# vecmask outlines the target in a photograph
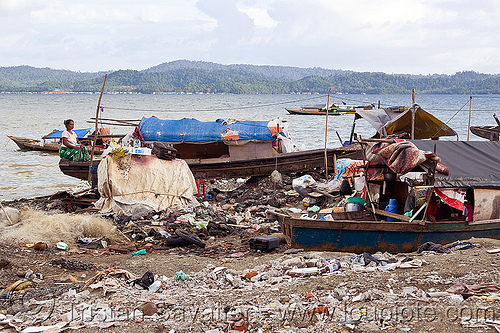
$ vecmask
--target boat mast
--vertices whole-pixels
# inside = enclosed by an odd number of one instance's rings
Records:
[[[470,90],[470,94],[469,109],[469,113],[468,126],[467,137],[467,141],[469,141],[470,132],[471,118],[471,110],[472,94],[472,90]]]
[[[107,73],[104,78],[104,80],[100,95],[98,102],[96,113],[95,126],[94,137],[92,141],[91,155],[90,159],[88,176],[88,180],[91,185],[92,185],[91,176],[92,167],[94,155],[94,151],[98,135],[98,119],[101,101],[105,86],[107,78]]]
[[[415,89],[412,89],[412,102],[413,100],[412,107],[412,112],[411,129],[411,140],[414,140],[415,124]]]
[[[327,182],[328,180],[328,170],[327,151],[327,140],[328,122],[329,104],[329,100],[331,88],[331,86],[328,91],[327,103],[326,107],[326,111],[325,130],[325,144],[324,149],[325,169],[325,175]]]

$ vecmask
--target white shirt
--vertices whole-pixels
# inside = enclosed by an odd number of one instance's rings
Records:
[[[62,134],[62,138],[67,138],[67,142],[72,145],[74,146],[78,145],[77,136],[75,132],[71,131],[71,134],[69,131],[65,130]]]

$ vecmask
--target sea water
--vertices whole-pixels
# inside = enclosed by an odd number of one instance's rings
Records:
[[[63,120],[71,118],[75,121],[75,128],[95,127],[95,121],[90,119],[96,115],[99,94],[8,94],[2,93],[0,99],[0,201],[50,195],[58,191],[70,189],[83,185],[83,181],[64,175],[58,168],[58,154],[33,151],[22,151],[6,135],[38,139],[55,129],[64,130]],[[177,95],[163,94],[149,95],[127,94],[104,94],[101,103],[103,110],[98,116],[102,118],[134,120],[138,121],[143,117],[156,116],[162,119],[194,118],[203,121],[232,118],[240,120],[268,120],[277,117],[287,121],[289,131],[296,146],[305,149],[325,148],[325,140],[326,116],[290,115],[284,108],[299,108],[300,106],[326,104],[327,95],[239,95],[189,94]],[[416,102],[424,109],[445,122],[456,131],[460,140],[466,140],[469,115],[469,95],[416,95]],[[411,105],[412,99],[410,95],[330,95],[330,103],[354,105],[381,103],[382,107],[402,105]],[[500,95],[479,95],[472,98],[472,126],[489,125],[496,125],[492,115],[496,110]],[[328,129],[326,137],[328,147],[339,147],[341,142],[349,139],[354,115],[328,116]],[[356,132],[366,138],[376,133],[375,129],[362,119],[356,121]],[[133,131],[133,127],[109,126],[113,134],[125,134]],[[471,140],[484,140],[471,133]],[[451,141],[457,138],[446,138]]]

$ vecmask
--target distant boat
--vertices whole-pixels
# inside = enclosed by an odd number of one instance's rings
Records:
[[[374,109],[374,105],[362,105],[358,106],[346,105],[339,106],[333,103],[328,109],[328,115],[333,115],[352,114],[356,113],[356,110],[370,110]],[[289,108],[285,108],[290,114],[305,115],[326,115],[326,105],[320,105],[318,106],[305,106],[298,109]]]
[[[470,131],[474,134],[480,137],[487,139],[491,141],[499,141],[500,133],[500,121],[497,117],[495,113],[493,116],[496,122],[497,122],[497,126],[472,126],[470,127]]]

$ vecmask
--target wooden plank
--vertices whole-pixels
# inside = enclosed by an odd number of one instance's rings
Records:
[[[408,217],[404,215],[399,214],[385,211],[380,209],[374,208],[374,213],[388,217],[390,217],[404,221],[410,222],[410,217]]]

